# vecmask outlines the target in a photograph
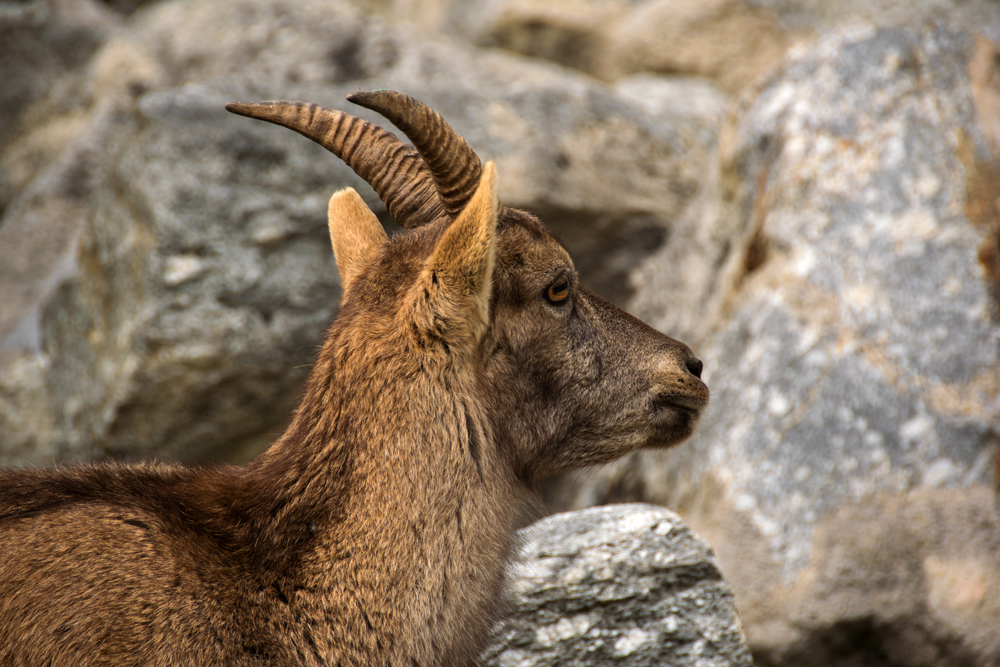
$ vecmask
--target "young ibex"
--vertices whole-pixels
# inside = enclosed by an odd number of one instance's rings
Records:
[[[580,286],[569,256],[532,215],[499,205],[494,164],[482,165],[474,152],[435,112],[405,95],[384,91],[351,95],[348,99],[385,115],[414,142],[415,150],[381,128],[340,112],[300,103],[229,104],[230,111],[288,126],[330,149],[373,186],[396,221],[409,230],[390,239],[354,190],[340,190],[329,202],[329,228],[344,291],[340,311],[329,332],[289,428],[270,448],[247,466],[199,469],[160,464],[104,464],[56,470],[19,470],[0,473],[0,665],[473,665],[489,628],[519,512],[541,479],[573,468],[610,461],[640,447],[667,447],[690,437],[710,394],[699,377],[702,366],[686,346],[653,330]]]

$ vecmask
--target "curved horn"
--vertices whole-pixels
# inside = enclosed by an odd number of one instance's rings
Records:
[[[232,102],[225,106],[228,111],[240,115],[263,120],[289,128],[318,143],[342,159],[356,174],[369,183],[386,206],[393,219],[402,227],[409,229],[427,224],[447,215],[438,196],[434,177],[421,156],[391,133],[376,125],[342,112],[302,102],[270,101],[249,103]]]
[[[463,209],[478,187],[482,171],[480,159],[465,140],[436,112],[412,97],[395,91],[382,90],[378,91],[352,93],[346,97],[349,101],[377,112],[387,118],[409,138],[423,157],[432,174],[445,209],[453,218]]]

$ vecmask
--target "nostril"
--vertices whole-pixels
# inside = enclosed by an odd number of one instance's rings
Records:
[[[700,378],[702,373],[703,367],[703,362],[696,357],[690,357],[686,362],[686,366],[690,373],[699,378]]]

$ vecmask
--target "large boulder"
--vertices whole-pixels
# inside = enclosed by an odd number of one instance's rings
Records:
[[[393,88],[412,94],[441,112],[485,159],[497,160],[504,203],[537,211],[568,244],[589,286],[621,302],[633,292],[626,278],[632,266],[667,246],[681,250],[699,230],[703,175],[714,160],[717,120],[727,101],[720,92],[703,89],[705,104],[680,108],[663,95],[643,100],[628,81],[615,88],[552,65],[418,33],[371,17],[351,4],[313,0],[289,5],[276,0],[179,0],[146,7],[95,57],[84,89],[86,112],[58,158],[49,162],[11,204],[0,228],[0,294],[13,295],[0,306],[0,463],[42,463],[99,456],[157,456],[194,461],[246,458],[279,432],[293,405],[325,326],[336,309],[340,289],[325,230],[325,199],[339,187],[355,186],[383,219],[388,215],[371,190],[333,156],[287,130],[226,114],[222,105],[231,100],[288,98],[345,108],[344,94],[358,89]],[[693,280],[685,294],[700,300],[706,290]],[[712,266],[717,247],[696,249]],[[375,114],[356,108],[358,114],[384,124]]]
[[[0,0],[0,109],[0,215],[19,191],[34,177],[40,166],[58,154],[62,143],[76,128],[68,112],[79,108],[78,89],[87,62],[119,25],[118,17],[94,0],[33,0],[14,2]],[[38,128],[40,119],[50,119],[56,109],[62,112],[64,121],[36,134],[32,142],[17,142],[27,133]]]
[[[736,218],[745,230],[742,284],[731,296],[727,320],[701,349],[714,402],[694,440],[664,457],[643,453],[605,472],[577,491],[571,506],[624,498],[660,502],[676,509],[713,544],[732,582],[757,664],[996,665],[1000,660],[1000,528],[996,503],[1000,438],[1000,137],[1000,58],[994,44],[969,32],[931,27],[842,30],[794,51],[784,67],[744,101],[722,143],[723,216]]]
[[[801,39],[835,30],[847,24],[863,22],[881,27],[904,25],[918,26],[928,24],[935,24],[983,31],[993,42],[1000,42],[1000,15],[993,0],[932,0],[921,2],[900,2],[896,0],[842,0],[838,2],[818,2],[814,0],[752,0],[754,5],[771,10],[794,38]]]
[[[482,46],[496,46],[580,69],[605,80],[615,80],[627,74],[656,72],[710,78],[730,92],[740,91],[779,63],[787,46],[804,41],[846,25],[864,22],[880,26],[936,24],[980,31],[993,41],[1000,44],[1000,16],[994,0],[938,0],[922,2],[900,2],[896,0],[844,0],[836,3],[811,0],[546,0],[366,0],[366,4],[394,20],[406,20],[427,29],[448,33]]]
[[[605,48],[597,72],[604,77],[612,80],[624,75],[638,72],[679,73],[710,78],[732,93],[737,93],[779,63],[788,44],[788,39],[783,28],[772,13],[743,0],[648,0],[637,4],[619,20],[610,26],[604,38]]]
[[[551,516],[520,532],[523,544],[511,567],[509,610],[495,628],[488,648],[483,652],[482,663],[490,667],[596,666],[611,664],[627,666],[670,665],[674,667],[749,667],[753,664],[734,605],[732,591],[724,579],[709,546],[687,528],[675,513],[648,505],[617,505]]]
[[[709,78],[733,94],[779,63],[788,42],[786,32],[773,12],[743,0],[551,0],[544,2],[529,0],[385,0],[377,4],[384,14],[413,22],[424,27],[459,36],[481,46],[495,46],[579,69],[609,82],[635,73],[655,73]]]

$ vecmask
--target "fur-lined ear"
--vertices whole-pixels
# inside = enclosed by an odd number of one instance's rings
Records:
[[[442,235],[424,269],[421,282],[427,296],[430,318],[428,322],[444,322],[446,331],[438,331],[439,327],[434,325],[435,333],[457,342],[468,334],[477,343],[489,323],[489,310],[494,262],[498,204],[495,165],[489,161],[484,167],[477,191],[462,211]]]
[[[328,221],[331,240],[342,285],[345,291],[361,271],[368,266],[375,257],[383,244],[388,241],[388,237],[381,224],[376,217],[353,188],[345,188],[335,193],[329,201],[328,214]]]

